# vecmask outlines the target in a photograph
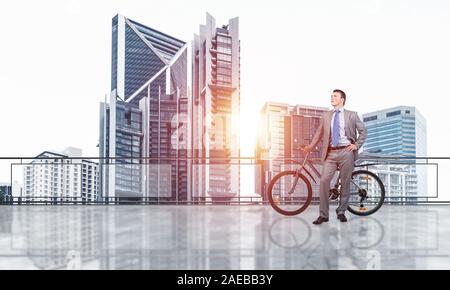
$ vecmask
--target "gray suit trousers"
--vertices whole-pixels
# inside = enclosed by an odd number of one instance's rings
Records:
[[[327,218],[329,217],[329,196],[330,184],[338,168],[339,168],[341,176],[341,193],[339,201],[339,205],[336,211],[339,214],[344,214],[348,206],[348,202],[350,197],[350,185],[352,173],[354,169],[354,164],[355,160],[354,153],[350,151],[346,151],[344,148],[340,150],[333,150],[329,152],[327,157],[323,163],[322,173],[320,181],[320,216]]]

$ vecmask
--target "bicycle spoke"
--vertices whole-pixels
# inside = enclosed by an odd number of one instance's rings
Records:
[[[349,211],[361,215],[367,215],[372,213],[378,210],[384,200],[384,187],[381,182],[376,176],[376,175],[368,171],[362,170],[353,173],[352,177],[351,190],[351,194],[349,202]]]

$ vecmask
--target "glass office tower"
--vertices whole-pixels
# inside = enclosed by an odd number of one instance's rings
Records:
[[[363,114],[363,121],[367,129],[368,134],[366,142],[363,147],[364,153],[383,155],[387,157],[391,156],[416,157],[423,157],[427,156],[427,134],[426,121],[417,108],[408,106],[400,106]],[[396,164],[381,166],[377,168],[379,176],[382,178],[386,188],[386,195],[392,197],[391,200],[400,200],[404,197],[428,196],[427,171],[426,165],[409,165],[415,160],[410,160],[405,164]]]
[[[189,183],[187,153],[189,140],[188,127],[189,104],[187,86],[187,43],[120,15],[116,15],[112,21],[111,93],[109,103],[105,102],[100,105],[100,156],[104,158],[100,167],[102,179],[102,197],[107,198],[117,198],[121,200],[158,200],[183,201],[189,198]]]

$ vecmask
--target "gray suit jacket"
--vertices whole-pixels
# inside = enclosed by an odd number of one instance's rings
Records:
[[[345,131],[346,135],[350,142],[356,145],[359,149],[354,151],[355,161],[358,157],[358,151],[365,141],[367,137],[367,131],[363,123],[356,112],[347,110],[345,109],[344,113],[345,121]],[[323,162],[326,159],[330,142],[331,126],[331,121],[333,113],[333,109],[329,111],[324,113],[321,120],[319,127],[310,144],[314,148],[323,136],[323,149],[321,158]]]

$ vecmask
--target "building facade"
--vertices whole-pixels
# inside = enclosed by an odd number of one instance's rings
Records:
[[[297,105],[293,106],[288,104],[271,102],[267,102],[263,107],[260,113],[260,118],[257,143],[255,155],[258,164],[255,168],[255,192],[262,196],[263,200],[267,200],[267,189],[271,179],[277,174],[282,171],[295,168],[296,164],[292,164],[291,160],[300,161],[304,155],[304,151],[298,150],[299,146],[310,144],[312,139],[318,128],[323,114],[329,110],[326,108]],[[317,150],[311,152],[311,158],[317,160],[320,158],[322,150],[322,140],[317,146]],[[317,194],[318,184],[313,183],[313,193]],[[321,166],[319,162],[316,162],[316,166],[320,171]]]
[[[7,183],[0,183],[0,204],[5,203],[9,203],[11,200],[12,192],[12,188],[11,184]]]
[[[363,114],[363,121],[367,129],[368,134],[366,142],[363,147],[364,152],[369,154],[381,154],[387,156],[414,157],[423,157],[427,156],[427,132],[426,121],[417,108],[409,106],[400,106]],[[394,200],[404,197],[410,197],[425,196],[428,194],[427,167],[423,164],[416,164],[416,160],[412,159],[403,164],[394,164],[378,167],[379,174],[385,184],[386,194]]]
[[[200,200],[227,200],[239,197],[240,191],[240,170],[239,165],[240,149],[239,126],[240,104],[240,53],[239,18],[230,19],[228,24],[220,27],[216,27],[215,19],[207,12],[205,25],[200,25],[199,35],[195,34],[192,43],[192,143],[193,148],[192,185],[193,198]]]
[[[100,103],[100,156],[104,158],[101,163],[102,195],[103,199],[136,200],[158,200],[183,201],[189,199],[189,178],[187,154],[189,141],[188,126],[189,106],[187,82],[187,43],[120,15],[116,15],[112,20],[112,47],[111,92],[109,103]]]
[[[35,202],[55,204],[62,203],[77,203],[94,202],[98,200],[99,196],[99,179],[98,164],[89,160],[79,159],[82,150],[74,148],[68,148],[61,153],[46,151],[40,154],[33,160],[23,167],[23,188],[21,192],[13,193],[15,198],[20,198],[20,202]],[[77,159],[72,159],[72,157],[77,157]]]

